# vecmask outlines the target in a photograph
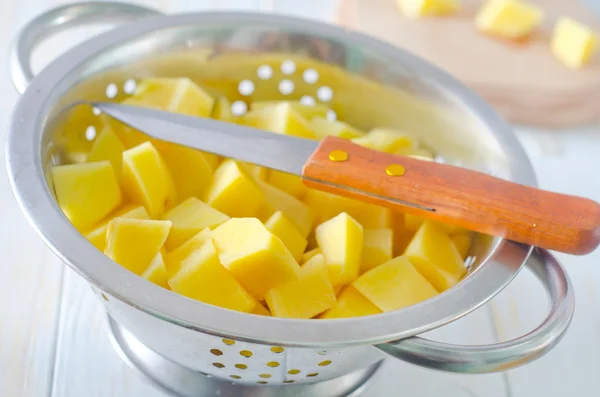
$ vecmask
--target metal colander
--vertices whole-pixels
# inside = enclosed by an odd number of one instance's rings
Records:
[[[324,103],[332,109],[326,117],[342,119],[360,128],[389,127],[405,130],[446,161],[487,172],[525,184],[536,184],[532,169],[512,132],[482,101],[440,70],[400,50],[370,38],[327,25],[288,17],[235,13],[206,13],[166,16],[138,6],[93,2],[70,5],[51,10],[29,23],[18,37],[10,63],[16,85],[23,95],[15,111],[7,146],[7,164],[11,183],[22,210],[52,250],[87,280],[108,310],[113,337],[123,357],[158,384],[182,395],[267,396],[273,395],[342,396],[358,390],[388,355],[429,367],[458,372],[486,372],[507,369],[535,359],[554,346],[566,330],[574,308],[569,281],[559,265],[548,253],[501,239],[478,236],[471,249],[468,275],[459,285],[428,301],[397,311],[368,317],[333,320],[300,320],[265,317],[235,312],[194,301],[156,286],[122,268],[103,255],[72,227],[55,203],[48,177],[52,164],[81,161],[79,155],[89,150],[104,116],[89,106],[68,107],[80,100],[122,100],[134,91],[138,80],[153,76],[190,78],[212,94],[230,99],[233,113],[242,114],[253,100],[299,100],[306,104]],[[423,339],[416,335],[448,323],[476,309],[500,291],[525,263],[533,269],[547,288],[553,301],[550,314],[540,327],[529,334],[509,342],[487,346],[456,346]],[[58,58],[35,78],[30,68],[30,54],[39,41],[52,33],[77,24],[138,19],[83,43]]]

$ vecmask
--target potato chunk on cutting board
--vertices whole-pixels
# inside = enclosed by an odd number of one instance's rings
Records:
[[[351,285],[347,285],[338,293],[336,304],[330,309],[320,315],[319,318],[324,319],[344,318],[365,316],[369,315],[378,314],[382,312],[379,308],[366,298]]]
[[[281,211],[277,211],[265,222],[265,226],[275,235],[281,239],[292,255],[299,262],[307,245],[307,241],[292,223],[285,217]]]
[[[242,286],[219,261],[219,257],[212,240],[208,239],[202,247],[194,252],[183,261],[181,268],[168,282],[172,290],[182,295],[213,305],[248,313],[254,309],[256,301]]]
[[[570,18],[563,17],[558,20],[555,26],[551,42],[551,47],[553,55],[571,69],[576,69],[580,68],[589,62],[596,51],[600,40],[598,35],[590,28]]]
[[[510,39],[517,39],[522,38],[530,34],[540,23],[543,15],[540,9],[533,5],[524,1],[518,0],[488,0],[482,7],[476,16],[475,23],[476,27],[482,31]]]
[[[436,290],[415,268],[406,256],[401,256],[393,259],[361,275],[352,285],[365,297],[381,310],[386,312],[395,310],[410,306],[435,296],[439,293]]]
[[[172,223],[168,221],[144,220],[128,218],[115,218],[110,222],[108,228],[107,243],[105,254],[125,268],[140,276],[150,265],[153,260],[160,251],[166,240]]]
[[[212,231],[211,236],[217,250],[220,261],[232,274],[256,299],[261,300],[270,289],[287,282],[298,280],[301,269],[289,251],[281,240],[273,234],[256,218],[232,218]]]
[[[456,12],[460,4],[459,0],[396,0],[398,7],[404,15],[410,18],[415,18],[429,16],[439,16],[448,15]]]
[[[121,190],[111,163],[107,160],[91,163],[56,166],[52,168],[52,181],[58,204],[65,215],[79,231],[91,228],[121,204],[122,200]]]
[[[91,231],[86,234],[86,238],[100,251],[104,252],[106,244],[108,225],[111,220],[118,217],[140,219],[144,219],[148,220],[150,219],[147,212],[143,206],[137,206],[132,204],[128,204],[123,207],[118,209],[108,216],[97,226]]]

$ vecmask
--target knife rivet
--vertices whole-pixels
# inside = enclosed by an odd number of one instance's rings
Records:
[[[338,162],[342,162],[348,160],[348,153],[344,151],[340,150],[334,150],[329,153],[329,158],[331,161]]]
[[[388,166],[387,165],[386,170],[385,169],[387,175],[392,176],[400,176],[404,175],[405,171],[405,167],[399,164],[392,164]]]

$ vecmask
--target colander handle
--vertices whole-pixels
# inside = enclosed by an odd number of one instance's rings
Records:
[[[19,93],[23,93],[35,76],[31,68],[31,58],[34,50],[44,40],[55,34],[73,27],[87,24],[124,22],[162,14],[155,10],[137,5],[113,2],[99,2],[88,2],[74,3],[48,10],[27,23],[18,34],[9,55],[10,71],[14,85]]]
[[[551,254],[544,250],[536,249],[526,264],[536,275],[544,285],[548,292],[551,300],[550,312],[542,324],[530,333],[510,341],[490,345],[470,346],[449,344],[416,337],[375,346],[394,357],[425,367],[449,372],[466,373],[486,373],[509,370],[537,359],[554,347],[560,340],[568,328],[574,312],[574,297],[572,287],[565,271]]]

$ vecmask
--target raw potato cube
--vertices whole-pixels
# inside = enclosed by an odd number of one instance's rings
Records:
[[[156,146],[168,169],[169,173],[172,177],[174,186],[177,193],[177,199],[184,200],[192,196],[201,197],[212,182],[213,178],[213,169],[207,160],[203,152],[186,147],[170,143],[165,143],[161,142]]]
[[[215,172],[214,179],[205,196],[206,202],[216,209],[232,217],[246,217],[255,216],[265,199],[263,194],[258,186],[243,166],[234,160],[230,159],[226,159],[219,166]]]
[[[91,228],[121,204],[122,200],[121,190],[111,163],[107,160],[93,163],[56,166],[52,168],[52,180],[58,204],[65,215],[79,231]]]
[[[364,296],[384,312],[392,311],[416,304],[439,294],[432,285],[416,270],[407,257],[401,256],[393,259],[361,275],[352,285]]]
[[[260,302],[256,302],[255,306],[251,313],[252,314],[266,316],[272,316],[272,315],[268,309],[263,306]]]
[[[301,198],[307,190],[307,187],[299,176],[275,170],[271,170],[269,173],[268,182],[275,187],[297,198]]]
[[[321,252],[320,248],[315,248],[311,250],[306,252],[302,255],[301,262],[303,264],[310,260],[310,259],[316,255],[321,253]]]
[[[373,129],[366,134],[360,137],[352,139],[353,142],[357,144],[371,149],[393,154],[402,148],[410,147],[414,147],[415,143],[410,137],[404,135],[399,131],[387,129]]]
[[[406,148],[401,148],[393,154],[407,156],[415,158],[422,160],[430,161],[434,161],[435,157],[433,153],[427,149],[414,147],[404,147]]]
[[[108,225],[111,220],[118,217],[149,220],[150,219],[147,212],[143,206],[139,206],[128,204],[123,207],[118,209],[108,216],[93,230],[85,234],[86,237],[99,251],[104,252],[106,244]]]
[[[360,201],[354,200],[355,202],[352,207],[348,212],[364,227],[369,228],[389,228],[392,224],[392,211],[388,208]]]
[[[522,38],[528,35],[540,24],[542,17],[542,11],[535,6],[519,0],[488,0],[482,7],[476,16],[475,23],[476,27],[482,31],[510,39],[517,39]]]
[[[336,299],[334,291],[327,274],[327,268],[323,260],[319,261],[312,261],[306,264],[302,267],[302,271],[298,280],[282,284],[269,290],[265,297],[271,313],[276,317],[295,318],[302,318],[307,319],[315,316],[332,307],[336,304]]]
[[[363,247],[363,228],[359,223],[346,213],[342,213],[318,226],[315,233],[317,242],[326,260],[329,271],[329,277],[333,285],[336,286],[350,283],[359,276],[360,263]]]
[[[405,216],[407,215],[400,212],[393,212],[392,214],[393,244],[393,257],[402,255],[405,251],[408,245],[414,236],[415,232],[405,228]]]
[[[184,296],[217,306],[248,313],[252,311],[257,303],[254,299],[235,279],[229,271],[220,264],[218,255],[212,240],[208,239],[202,247],[194,252],[183,261],[181,268],[168,282],[172,290]]]
[[[231,103],[224,97],[220,97],[216,100],[211,117],[218,120],[232,122],[236,117],[231,110]]]
[[[140,276],[147,269],[154,258],[160,251],[167,238],[172,223],[168,221],[144,220],[127,218],[115,218],[110,222],[108,228],[107,243],[105,254],[125,268]]]
[[[471,237],[468,235],[463,234],[459,234],[452,237],[452,240],[464,262],[468,254],[470,246],[471,246]]]
[[[572,19],[565,17],[561,17],[558,21],[554,29],[551,44],[553,55],[570,68],[577,69],[583,66],[589,62],[597,48],[599,39],[592,29]]]
[[[302,265],[301,267],[304,269],[309,269],[313,268],[317,269],[322,272],[324,276],[329,277],[329,272],[328,268],[326,264],[325,258],[321,253],[317,253],[319,254],[316,254]]]
[[[301,258],[307,245],[307,241],[292,223],[285,217],[281,211],[277,211],[268,219],[265,225],[274,235],[281,239],[292,255],[298,262]]]
[[[421,226],[425,220],[424,218],[414,215],[406,213],[404,216],[404,226],[408,231],[416,232]],[[459,234],[463,234],[468,233],[468,230],[457,226],[442,223],[438,222],[434,222],[445,231],[448,235],[453,236]]]
[[[298,101],[259,101],[251,103],[251,110],[253,111],[262,109],[283,103],[287,103],[300,115],[305,119],[310,121],[312,119],[316,117],[326,117],[329,107],[322,104],[318,104],[308,105],[303,104]]]
[[[96,162],[104,160],[110,161],[112,165],[118,180],[122,180],[122,153],[126,150],[125,146],[110,126],[106,125],[94,141],[87,158],[87,162]]]
[[[153,107],[164,110],[194,116],[209,117],[212,111],[214,103],[214,99],[188,78],[152,78],[141,81],[132,97],[139,105],[147,107]]]
[[[266,183],[258,182],[266,200],[258,211],[258,216],[261,220],[265,221],[275,212],[279,210],[293,223],[304,237],[308,236],[314,223],[315,215],[313,210],[303,202],[292,196]]]
[[[401,12],[407,17],[414,18],[425,16],[435,16],[448,15],[456,12],[459,6],[459,0],[395,0]]]
[[[188,257],[193,252],[203,246],[206,241],[210,238],[211,232],[210,228],[206,228],[196,234],[184,243],[166,255],[165,259],[165,263],[167,271],[170,276],[174,275],[181,267],[182,261]]]
[[[252,111],[243,116],[243,121],[246,125],[280,134],[295,136],[305,138],[316,138],[308,123],[289,103],[282,102],[272,106],[267,106],[258,110]]]
[[[247,170],[250,175],[252,176],[257,180],[265,181],[268,179],[269,169],[267,168],[250,163],[246,162],[240,162],[240,164],[243,164]]]
[[[168,275],[165,266],[163,255],[159,252],[152,261],[149,266],[141,275],[141,277],[146,279],[151,282],[157,285],[166,289],[170,289],[168,283]]]
[[[351,285],[347,285],[342,290],[337,297],[336,305],[319,316],[320,319],[349,318],[372,315],[382,313],[382,311],[361,294],[356,288]]]
[[[133,203],[144,205],[151,218],[157,218],[161,215],[170,196],[171,196],[172,182],[169,172],[166,168],[164,162],[156,148],[149,141],[123,152],[123,186],[126,193]]]
[[[231,273],[256,299],[261,300],[270,289],[282,284],[297,280],[300,274],[300,268],[291,254],[279,238],[274,235],[256,218],[232,218],[212,231],[211,236],[216,248],[221,262]]]
[[[304,202],[315,212],[315,224],[318,225],[326,221],[343,212],[351,213],[355,213],[356,205],[358,201],[326,192],[314,189],[308,189],[304,197]]]
[[[163,215],[162,219],[172,221],[172,227],[165,246],[168,251],[174,250],[197,233],[208,227],[212,229],[228,220],[228,216],[213,208],[195,197],[191,197]]]
[[[463,260],[453,241],[439,225],[430,221],[425,221],[421,226],[406,249],[405,254],[417,269],[437,290],[441,292],[457,284],[466,271]]]
[[[363,273],[375,267],[392,259],[393,251],[393,234],[391,229],[387,228],[371,229],[366,228],[363,230],[364,238],[364,244],[362,254],[360,273]]]
[[[347,139],[351,139],[360,137],[364,135],[364,133],[348,124],[340,121],[327,120],[325,117],[316,117],[312,119],[310,124],[317,139],[321,140],[328,136],[334,136]]]

